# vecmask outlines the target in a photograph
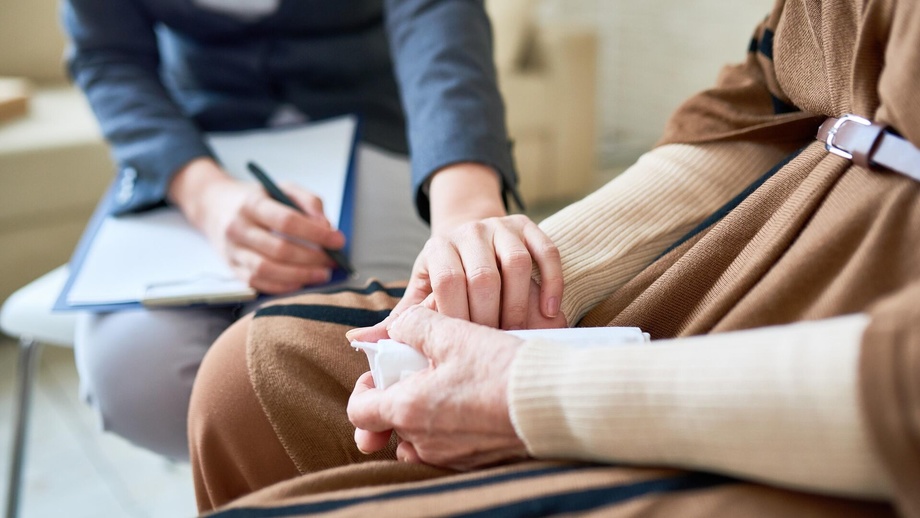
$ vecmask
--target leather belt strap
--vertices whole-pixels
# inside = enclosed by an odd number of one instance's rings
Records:
[[[920,149],[905,139],[890,131],[884,126],[855,115],[848,114],[838,118],[828,118],[819,128],[817,139],[825,144],[826,149],[830,152],[851,160],[854,164],[869,168],[883,168],[903,174],[920,182]]]

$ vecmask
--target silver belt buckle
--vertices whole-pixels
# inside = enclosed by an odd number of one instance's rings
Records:
[[[859,116],[852,114],[845,114],[836,121],[833,126],[829,129],[825,145],[826,150],[831,153],[849,160],[852,160],[853,156],[852,154],[838,147],[834,144],[835,136],[844,123],[849,122],[854,122],[864,126],[871,126],[871,121]]]

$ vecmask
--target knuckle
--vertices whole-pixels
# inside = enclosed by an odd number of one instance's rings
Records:
[[[253,281],[251,272],[247,269],[239,266],[234,266],[233,269],[235,274],[245,283],[250,286]]]
[[[409,396],[401,396],[394,403],[396,410],[393,414],[392,423],[396,429],[406,431],[411,430],[417,425],[422,414],[420,403],[416,398]]]
[[[289,212],[286,212],[285,214],[279,217],[277,230],[284,234],[291,235],[295,235],[298,227],[297,222],[297,216]]]
[[[243,198],[242,211],[249,213],[253,213],[257,211],[259,206],[265,201],[265,194],[260,190],[250,190]]]
[[[525,269],[529,270],[532,265],[532,258],[529,252],[524,247],[516,247],[512,249],[502,252],[500,258],[503,269],[512,269],[516,270]]]
[[[470,287],[474,289],[493,289],[496,285],[500,283],[500,274],[496,269],[484,266],[475,268],[467,273],[467,280]]]
[[[459,286],[463,283],[464,279],[463,273],[452,268],[447,268],[435,272],[431,277],[431,285],[433,289],[437,291],[444,290],[450,290]]]
[[[291,254],[291,245],[285,241],[278,239],[280,240],[273,241],[268,248],[268,253],[273,257],[280,260],[286,260],[290,258]]]
[[[250,268],[251,275],[255,278],[265,278],[268,268],[268,263],[263,257],[258,257],[252,261]]]
[[[548,242],[542,247],[545,254],[556,258],[560,257],[560,252],[558,248],[553,242]]]
[[[560,254],[559,250],[557,246],[551,242],[545,242],[539,246],[538,250],[539,250],[540,255],[548,259],[555,260],[560,260]]]
[[[448,240],[438,234],[429,238],[426,242],[424,248],[430,250],[444,247],[449,245]]]
[[[242,237],[243,233],[242,229],[242,225],[240,221],[234,218],[223,230],[223,237],[229,241],[238,241]]]
[[[430,293],[432,289],[432,283],[430,279],[426,276],[417,275],[413,275],[409,282],[407,286],[408,290],[413,290],[422,293]]]
[[[489,225],[484,221],[473,221],[464,224],[458,229],[461,234],[474,237],[480,237],[487,234]]]
[[[528,310],[528,305],[522,302],[516,302],[518,301],[509,303],[505,307],[505,313],[509,316],[515,316],[519,318],[526,314]]]
[[[529,224],[533,224],[532,220],[528,217],[522,214],[514,214],[507,217],[510,219],[508,220],[515,224],[523,226]]]

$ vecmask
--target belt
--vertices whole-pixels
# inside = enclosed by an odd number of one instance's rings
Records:
[[[857,165],[874,169],[883,168],[908,176],[920,182],[920,150],[907,140],[894,133],[884,126],[852,114],[847,114],[839,118],[828,118],[819,128],[817,139],[825,144],[826,149],[832,153],[850,160]]]

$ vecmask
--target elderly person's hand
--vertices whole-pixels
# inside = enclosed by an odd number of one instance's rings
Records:
[[[464,470],[527,456],[526,448],[515,432],[509,417],[507,392],[511,363],[522,340],[509,334],[465,321],[447,317],[420,306],[412,306],[389,323],[389,335],[396,340],[412,345],[429,358],[431,367],[408,377],[384,390],[376,389],[369,371],[360,377],[348,404],[348,417],[356,427],[355,440],[360,451],[371,453],[385,447],[393,430],[401,439],[396,455],[400,460]]]

